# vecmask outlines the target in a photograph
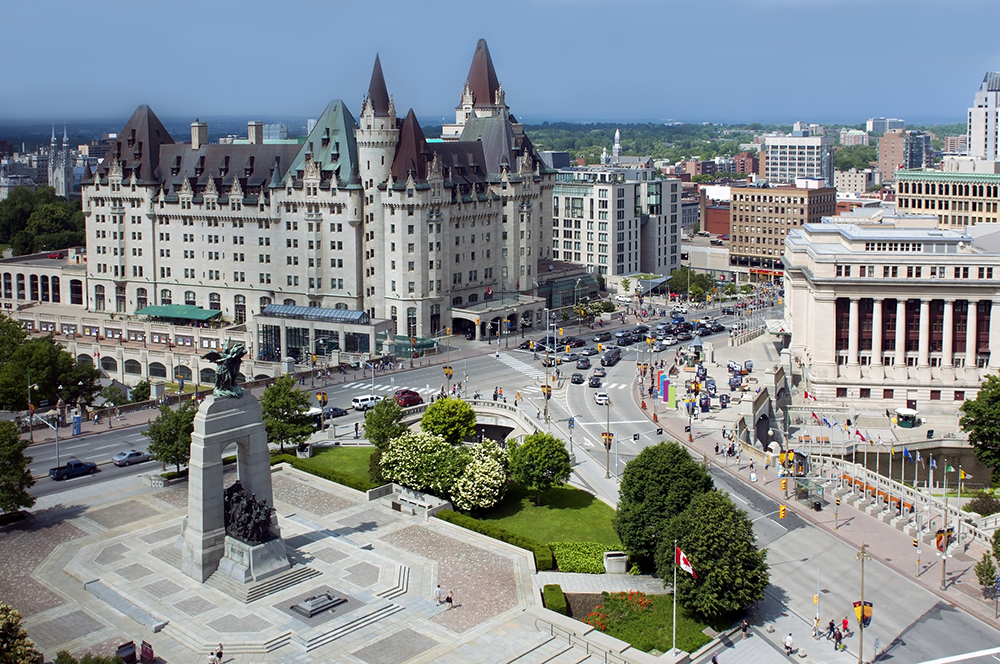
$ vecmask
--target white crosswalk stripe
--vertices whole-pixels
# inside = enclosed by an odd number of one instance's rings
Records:
[[[537,367],[528,364],[514,357],[507,353],[501,353],[500,357],[500,361],[516,371],[524,374],[532,378],[544,378],[545,372]]]

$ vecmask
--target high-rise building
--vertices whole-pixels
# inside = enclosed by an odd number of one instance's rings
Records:
[[[905,123],[902,119],[878,117],[867,120],[866,126],[866,130],[877,135],[881,135],[889,131],[900,129],[905,129]]]
[[[48,167],[48,185],[54,188],[57,196],[70,197],[72,193],[73,181],[73,158],[70,153],[69,141],[66,128],[64,128],[61,146],[57,143],[54,125],[53,127],[50,144]]]
[[[1000,161],[1000,144],[998,140],[1000,104],[998,97],[1000,93],[1000,72],[987,72],[975,97],[973,106],[968,109],[967,132],[968,153],[970,157],[992,161]]]
[[[882,182],[890,182],[895,179],[897,171],[903,169],[918,169],[930,165],[932,155],[930,141],[930,135],[921,131],[891,130],[882,136],[878,144],[878,168],[880,176]]]
[[[897,171],[895,184],[897,209],[903,213],[937,215],[941,229],[980,224],[1000,224],[1000,173],[990,173],[982,170],[961,172],[955,171],[923,170]],[[980,161],[974,163],[985,164]]]
[[[968,135],[962,135],[960,136],[950,136],[944,137],[944,152],[951,154],[962,154],[967,153],[968,141]]]
[[[759,164],[761,178],[777,184],[794,184],[797,178],[821,179],[832,187],[834,182],[833,154],[834,138],[825,136],[793,136],[767,137],[761,145]]]
[[[874,178],[873,171],[869,169],[860,170],[853,168],[846,171],[837,171],[835,175],[835,184],[838,192],[867,192],[870,187],[874,184]]]

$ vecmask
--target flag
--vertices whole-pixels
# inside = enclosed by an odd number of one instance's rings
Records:
[[[924,461],[921,455],[919,449],[917,452],[916,461],[924,465]]]
[[[831,426],[831,425],[829,421],[823,415],[822,420],[823,424],[825,424],[829,429]]]
[[[805,398],[810,400],[817,401],[818,399],[813,395],[805,391],[804,394]]]
[[[955,470],[951,465],[946,463],[946,467],[945,472],[954,472]]]
[[[930,467],[932,470],[937,468],[937,466],[936,462],[931,455],[930,460]]]
[[[862,442],[866,442],[867,440],[864,435],[862,435],[860,431],[856,429],[855,434],[856,436],[860,438]]]
[[[871,442],[872,438],[868,430],[866,428],[865,434],[865,436],[869,442],[870,440]]]
[[[889,410],[887,409],[886,408],[885,413],[887,418],[890,419],[891,419],[891,415]]]
[[[487,296],[492,295],[492,290],[490,286],[487,286],[486,293]]]
[[[904,458],[910,459],[912,463],[913,459],[908,449],[904,445],[904,453],[903,451]]]
[[[691,574],[694,578],[698,578],[696,573],[694,572],[693,567],[687,557],[681,550],[680,548],[675,546],[675,564],[685,571]]]
[[[967,474],[965,471],[960,469],[960,479],[966,479],[971,477],[971,475]]]
[[[818,422],[820,421],[818,416],[817,416],[815,412],[811,412],[812,416],[815,421]]]
[[[835,418],[833,421],[833,426],[839,428],[842,426],[837,421]]]

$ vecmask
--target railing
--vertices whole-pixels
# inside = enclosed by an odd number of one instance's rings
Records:
[[[589,657],[603,657],[604,662],[610,664],[630,664],[630,660],[625,657],[619,656],[596,644],[581,635],[565,630],[542,618],[537,618],[534,623],[536,630],[549,633],[553,637],[565,640],[568,645],[583,648]],[[540,624],[545,628],[540,628]]]
[[[531,434],[542,431],[537,422],[526,414],[522,408],[505,403],[484,399],[464,399],[474,410],[487,412],[491,410],[500,411],[502,415],[509,417],[518,423]],[[425,403],[403,409],[403,421],[412,423],[419,419],[431,404],[426,401]]]

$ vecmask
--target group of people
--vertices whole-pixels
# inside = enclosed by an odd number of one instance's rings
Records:
[[[842,623],[842,631],[840,626],[836,625],[835,621],[831,619],[828,624],[827,629],[826,639],[834,641],[835,651],[843,650],[847,648],[842,642],[843,638],[851,634],[849,621],[847,617],[844,617]]]
[[[435,595],[438,606],[443,603],[447,605],[446,610],[450,610],[456,607],[453,591],[450,591],[445,595],[440,585],[438,584],[435,590]]]

